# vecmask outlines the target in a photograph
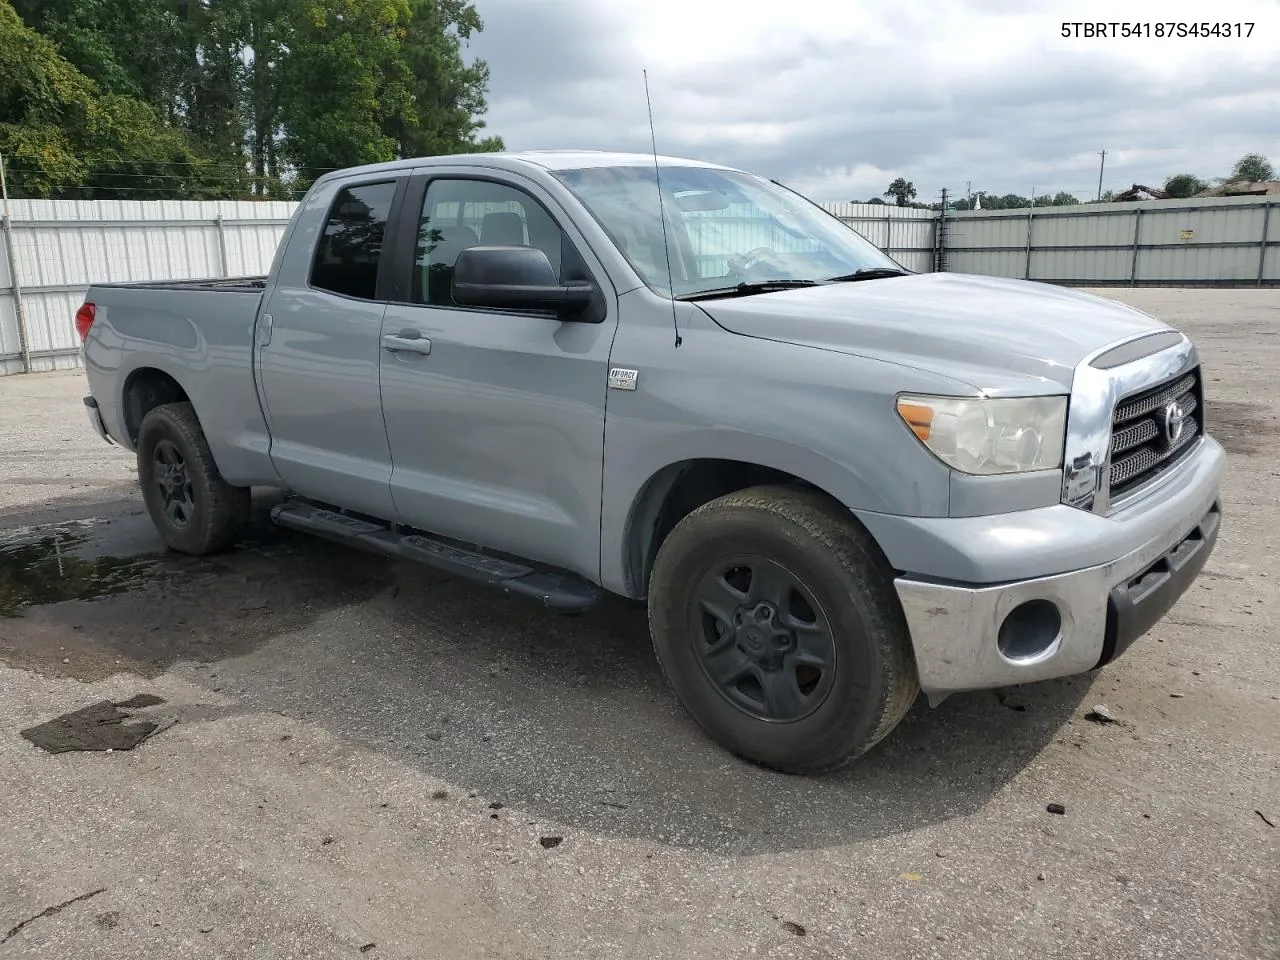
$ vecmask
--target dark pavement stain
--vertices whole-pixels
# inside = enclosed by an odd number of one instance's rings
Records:
[[[1269,439],[1280,432],[1280,418],[1264,404],[1224,401],[1209,398],[1206,403],[1209,434],[1219,441],[1228,452],[1245,456],[1254,456],[1263,451],[1272,449]]]
[[[9,666],[91,682],[121,671],[145,677],[158,676],[179,660],[212,663],[251,652],[279,634],[303,628],[330,609],[377,595],[396,580],[390,562],[275,527],[264,514],[253,526],[251,538],[226,554],[197,558],[166,551],[145,514],[118,503],[95,518],[47,522],[0,534],[0,661]]]

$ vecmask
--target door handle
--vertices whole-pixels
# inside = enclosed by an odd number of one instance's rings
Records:
[[[382,335],[381,342],[383,349],[393,353],[405,352],[429,355],[431,351],[431,340],[421,336],[420,331],[407,329],[402,331],[397,335]]]

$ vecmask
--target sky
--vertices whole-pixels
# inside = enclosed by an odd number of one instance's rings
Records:
[[[1245,153],[1262,152],[1280,168],[1280,0],[1070,0],[773,0],[474,0],[486,27],[467,52],[485,59],[491,69],[486,132],[502,136],[508,150],[569,148],[650,150],[643,72],[647,70],[659,153],[723,163],[781,180],[817,200],[862,200],[881,194],[896,176],[913,181],[921,201],[935,200],[942,188],[1028,195],[1066,190],[1085,200],[1097,193],[1101,149],[1106,151],[1103,188],[1120,191],[1136,182],[1156,186],[1173,173],[1190,172],[1212,182]],[[1229,39],[1184,37],[1062,38],[1063,22],[1199,23],[1212,13],[1218,23],[1255,23],[1251,36]]]

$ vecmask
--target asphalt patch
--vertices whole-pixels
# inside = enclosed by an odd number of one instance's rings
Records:
[[[162,698],[143,694],[122,702],[102,701],[60,716],[44,723],[21,731],[22,737],[49,753],[123,751],[131,750],[154,734],[162,725],[157,721],[143,720],[127,723],[133,715],[127,710],[157,705],[164,702]]]

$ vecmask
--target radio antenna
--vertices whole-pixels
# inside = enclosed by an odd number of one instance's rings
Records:
[[[670,293],[671,295],[673,328],[675,332],[675,347],[678,348],[682,342],[678,327],[677,312],[666,221],[660,179],[660,167],[656,143],[656,135],[654,131],[653,115],[646,68],[643,73],[652,149],[654,160],[655,179],[658,193],[658,203]]]

